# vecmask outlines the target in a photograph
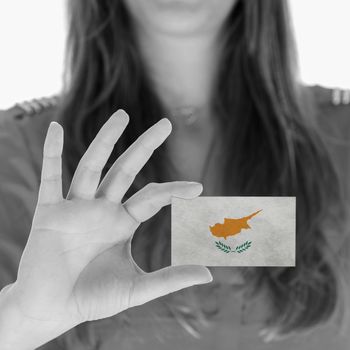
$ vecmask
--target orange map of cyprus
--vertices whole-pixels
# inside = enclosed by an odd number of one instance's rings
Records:
[[[217,237],[224,237],[225,239],[229,236],[232,236],[237,234],[241,232],[242,229],[249,229],[251,228],[248,223],[248,219],[249,220],[263,210],[259,210],[248,216],[236,219],[224,218],[224,222],[223,224],[219,223],[217,223],[213,226],[209,226],[209,228],[212,234],[213,235]]]

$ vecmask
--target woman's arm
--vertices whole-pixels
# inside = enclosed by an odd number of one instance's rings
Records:
[[[16,281],[0,293],[0,338],[5,339],[9,348],[30,349],[41,345],[83,322],[112,316],[128,308],[139,305],[158,297],[192,285],[209,282],[212,278],[208,269],[202,266],[183,266],[169,267],[147,274],[136,265],[131,255],[131,242],[133,234],[139,225],[150,218],[171,201],[171,197],[194,198],[202,192],[202,186],[197,183],[185,182],[153,183],[146,186],[122,204],[122,198],[137,174],[155,150],[164,142],[171,130],[170,121],[163,119],[145,132],[118,159],[100,183],[100,176],[117,140],[128,123],[128,115],[120,110],[112,116],[101,129],[81,160],[74,175],[67,198],[62,197],[62,168],[63,130],[59,124],[51,123],[45,140],[40,189],[30,234],[20,262]],[[34,340],[30,345],[27,336]]]

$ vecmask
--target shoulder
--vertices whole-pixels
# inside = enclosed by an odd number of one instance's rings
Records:
[[[49,97],[45,97],[38,99],[34,99],[17,103],[13,106],[6,110],[0,110],[0,124],[15,123],[22,120],[26,123],[35,122],[39,119],[50,119],[49,115],[53,116],[53,112],[56,108],[58,104],[59,100],[59,96],[53,96]]]
[[[48,97],[18,103],[6,110],[0,110],[0,143],[2,146],[5,141],[12,141],[13,143],[22,144],[26,141],[31,144],[40,141],[45,136],[48,126],[51,121],[56,120],[56,116],[57,106],[59,102],[59,96]]]
[[[312,102],[315,108],[316,120],[322,134],[324,134],[326,141],[336,141],[334,142],[350,141],[350,89],[330,88],[317,85],[312,86],[303,87],[303,91]]]
[[[305,86],[304,88],[310,91],[310,92],[321,107],[329,108],[330,107],[335,108],[339,108],[339,110],[346,108],[350,108],[350,89],[332,88],[327,87],[319,85],[314,85],[312,86]]]
[[[338,174],[340,183],[345,198],[350,208],[350,184],[349,180],[350,176],[350,90],[340,89],[335,89],[318,86],[313,86],[304,88],[305,95],[312,102],[314,109],[314,119],[316,123],[316,127],[330,157]]]
[[[0,111],[0,180],[5,178],[14,182],[13,173],[22,174],[22,179],[17,182],[28,182],[28,186],[39,186],[42,162],[42,155],[45,139],[49,125],[53,120],[62,123],[59,118],[60,96],[52,96],[54,97],[37,99],[19,103],[12,107],[6,110]],[[62,163],[62,178],[64,191],[67,191],[69,185],[71,180],[71,175],[66,163]]]
[[[23,174],[32,174],[32,178],[37,177],[40,172],[42,157],[42,149],[48,127],[51,121],[56,120],[56,113],[58,101],[57,97],[37,99],[20,103],[6,110],[0,111],[0,163],[2,164],[1,177],[11,179],[11,174],[15,171],[19,171]]]

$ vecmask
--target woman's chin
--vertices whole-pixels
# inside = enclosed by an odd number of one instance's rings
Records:
[[[148,0],[147,2],[139,0],[124,0],[127,7],[130,12],[144,28],[152,28],[162,33],[187,35],[204,33],[209,30],[215,29],[219,27],[231,10],[237,0],[221,0],[218,2],[215,0]]]
[[[189,34],[198,32],[202,32],[205,27],[210,23],[210,18],[209,13],[206,13],[205,7],[195,4],[199,1],[191,1],[187,2],[183,1],[167,0],[156,0],[155,3],[156,9],[153,14],[150,25],[155,27],[162,32],[172,34]]]
[[[188,17],[184,16],[175,17],[172,15],[167,18],[161,23],[159,22],[156,28],[158,32],[171,35],[184,36],[189,36],[203,33],[205,30],[201,24],[195,21],[189,16]]]
[[[165,8],[176,10],[181,9],[181,10],[185,9],[189,10],[190,9],[194,10],[204,3],[202,0],[153,0],[157,6],[167,9]]]

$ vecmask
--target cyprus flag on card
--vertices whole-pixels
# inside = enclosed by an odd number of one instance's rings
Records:
[[[195,264],[210,266],[295,266],[295,248],[296,204],[295,197],[203,197],[192,199],[173,198],[171,208],[171,254],[172,265]]]

